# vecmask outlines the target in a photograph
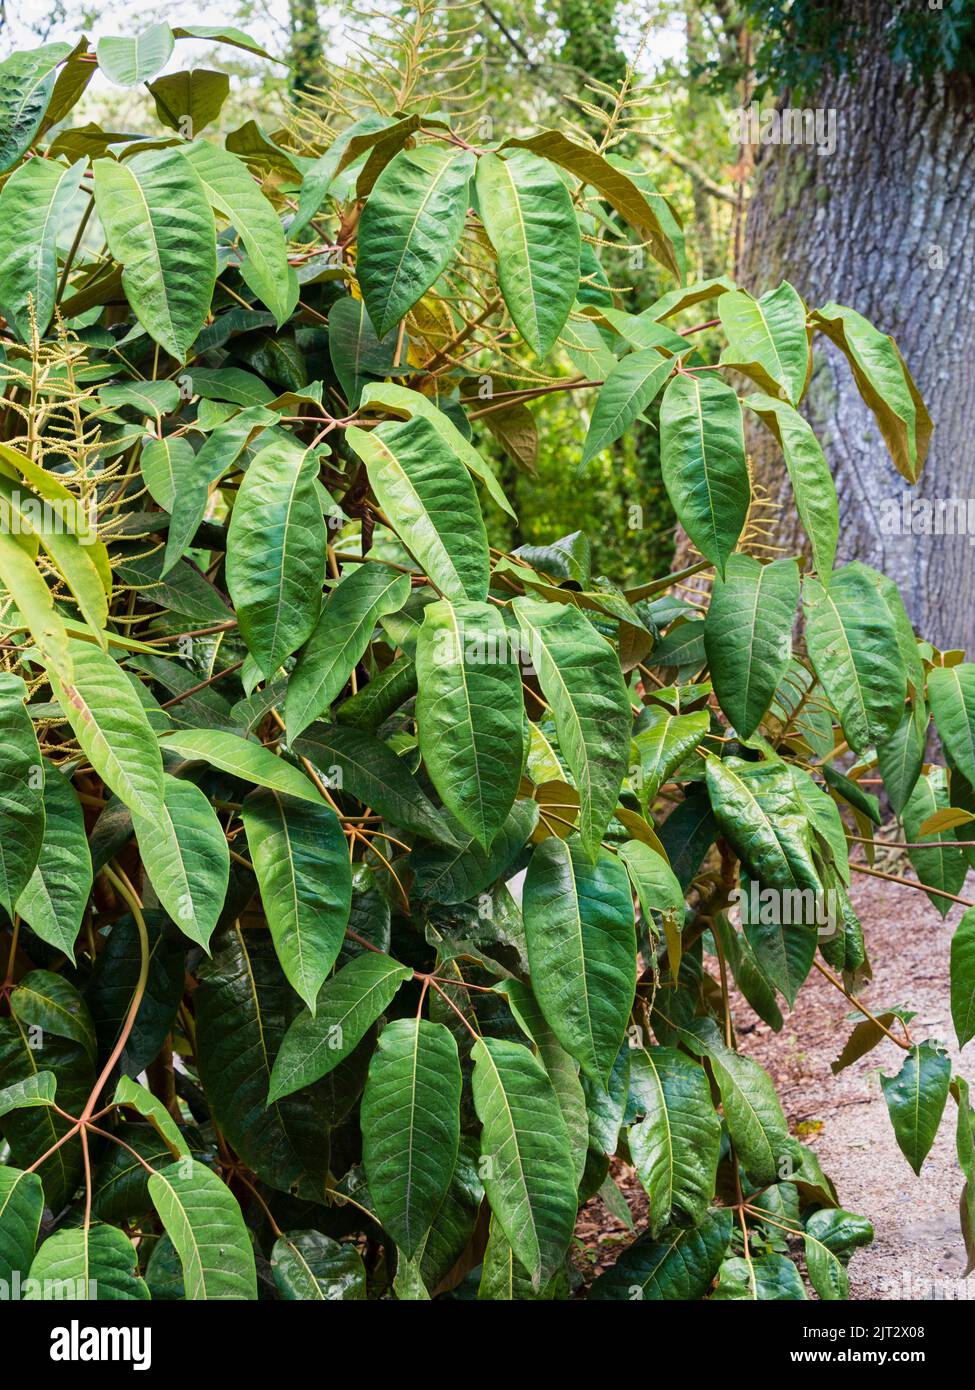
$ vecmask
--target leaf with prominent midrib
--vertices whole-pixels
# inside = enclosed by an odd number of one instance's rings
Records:
[[[791,631],[799,595],[799,571],[794,559],[780,559],[764,565],[748,554],[735,554],[728,558],[724,580],[716,575],[704,630],[705,647],[716,696],[738,735],[749,738],[765,714],[788,667],[791,654]]]
[[[136,36],[114,37],[107,36],[99,39],[96,48],[99,67],[113,83],[125,87],[133,87],[154,77],[168,62],[174,47],[174,33],[166,22],[158,22]]]
[[[339,1243],[315,1229],[282,1233],[277,1239],[271,1253],[271,1267],[275,1284],[282,1299],[305,1301],[345,1301],[366,1299],[366,1272],[360,1253],[352,1243]]]
[[[0,1279],[9,1289],[15,1270],[22,1280],[26,1279],[33,1256],[44,1205],[44,1195],[41,1181],[36,1173],[28,1173],[14,1167],[0,1166]]]
[[[208,315],[216,276],[215,224],[203,185],[195,171],[176,149],[166,148],[137,153],[123,163],[112,159],[96,159],[93,164],[95,204],[113,257],[123,266],[122,285],[133,312],[153,339],[179,361],[183,361]]]
[[[450,603],[444,600],[426,606],[415,655],[418,684],[416,711],[420,748],[429,777],[447,808],[487,852],[514,804],[521,775],[524,709],[520,675],[500,611],[486,603]]]
[[[922,833],[921,826],[937,812],[947,810],[950,804],[946,773],[943,768],[933,766],[918,778],[902,815],[906,841],[916,846],[906,852],[921,884],[938,891],[928,894],[930,901],[943,919],[951,909],[951,900],[940,894],[959,894],[968,872],[965,851],[950,843],[941,846],[941,841],[958,841],[958,831],[941,829],[930,834]]]
[[[721,1263],[731,1237],[732,1213],[726,1209],[711,1210],[699,1227],[669,1228],[658,1239],[646,1234],[627,1248],[612,1267],[599,1276],[590,1289],[588,1297],[592,1301],[623,1300],[684,1301],[702,1299],[708,1291]]]
[[[188,729],[179,732],[163,735],[159,742],[164,748],[190,760],[204,760],[219,769],[243,780],[281,793],[317,804],[322,803],[322,797],[310,779],[295,767],[260,744],[232,733],[213,729]]]
[[[710,714],[706,709],[677,716],[661,705],[648,705],[641,713],[632,741],[638,752],[640,773],[636,789],[641,806],[646,811],[662,785],[668,781],[681,765],[696,749],[710,729]]]
[[[315,482],[318,469],[317,456],[286,438],[269,444],[251,461],[236,499],[227,536],[227,585],[237,611],[241,634],[264,675],[269,678],[312,633],[319,614],[325,568],[326,530]]]
[[[458,1153],[462,1080],[456,1042],[446,1025],[409,1017],[390,1024],[383,1030],[371,1064],[361,1106],[363,1161],[371,1195],[381,1223],[408,1257],[412,1257],[429,1229],[449,1185]]]
[[[38,335],[43,338],[52,317],[57,287],[57,232],[77,192],[86,160],[82,159],[68,167],[55,160],[35,157],[16,170],[5,183],[0,198],[0,303],[21,341],[29,343],[31,338],[28,296],[32,304]]]
[[[410,577],[380,564],[365,563],[358,566],[331,591],[323,607],[316,626],[300,654],[289,680],[285,703],[285,714],[289,739],[293,740],[336,699],[367,647],[379,618],[402,608],[410,593]]]
[[[241,272],[247,284],[274,315],[279,328],[294,309],[297,296],[297,282],[293,280],[287,257],[286,243],[280,220],[273,207],[250,176],[246,166],[233,153],[210,142],[198,140],[179,147],[201,180],[212,207],[228,219],[247,252],[247,258]]]
[[[952,937],[950,960],[951,1012],[959,1047],[963,1047],[975,1034],[975,909],[970,908],[963,915]]]
[[[810,356],[806,325],[806,309],[799,295],[786,280],[757,299],[744,291],[737,290],[721,295],[718,301],[718,313],[729,342],[721,356],[721,365],[733,367],[754,379],[763,390],[797,405],[803,393],[807,378]]]
[[[685,375],[674,376],[667,388],[660,407],[660,439],[662,476],[677,517],[703,556],[715,565],[720,575],[744,527],[749,505],[750,487],[745,455],[741,408],[735,390],[713,375]]]
[[[274,945],[285,975],[314,1014],[316,998],[341,949],[350,912],[352,888],[351,868],[343,829],[331,806],[290,800],[272,791],[260,791],[248,797],[241,812],[249,850]]]
[[[523,914],[533,990],[545,1017],[562,1044],[597,1083],[605,1084],[622,1042],[633,1003],[636,981],[636,942],[631,890],[626,870],[616,857],[602,850],[593,864],[574,840],[567,842],[553,836],[535,848],[524,882]]]
[[[722,1126],[712,1104],[708,1078],[700,1065],[674,1047],[634,1048],[630,1061],[630,1094],[641,1118],[628,1129],[628,1146],[639,1177],[650,1199],[649,1233],[656,1237],[671,1220],[675,1211],[696,1226],[703,1220],[714,1192]]]
[[[474,1069],[472,1082],[475,1107],[482,1124],[481,1158],[484,1187],[492,1210],[520,1262],[525,1266],[537,1291],[561,1265],[572,1237],[577,1209],[575,1173],[568,1136],[554,1090],[542,1064],[526,1046],[493,1038],[480,1038],[473,1048]]]
[[[13,913],[15,904],[33,875],[44,839],[46,814],[43,784],[44,769],[33,723],[24,703],[28,691],[22,678],[9,672],[0,672],[0,746],[4,750],[0,768],[0,902],[8,913]]]
[[[4,173],[14,165],[29,147],[39,131],[53,94],[56,68],[72,54],[72,45],[66,41],[11,53],[0,66],[0,173]]]
[[[149,1300],[150,1294],[147,1285],[137,1272],[137,1252],[130,1239],[120,1230],[112,1226],[97,1224],[87,1228],[59,1230],[45,1240],[38,1250],[31,1265],[28,1285],[23,1295],[26,1301],[56,1297],[103,1301],[124,1300]]]
[[[446,268],[462,232],[468,205],[468,187],[476,164],[472,153],[441,145],[399,151],[387,165],[371,190],[359,223],[357,268],[363,297],[378,335],[382,337],[400,321]]]
[[[924,1161],[934,1141],[947,1100],[951,1078],[951,1061],[940,1045],[925,1041],[911,1047],[899,1072],[892,1077],[881,1074],[881,1085],[898,1145],[915,1173],[919,1174]]]
[[[404,981],[412,977],[413,971],[380,952],[366,951],[347,964],[322,986],[317,997],[315,1013],[303,1012],[294,1020],[285,1034],[271,1071],[268,1104],[312,1084],[330,1072],[351,1053],[392,1000]]]
[[[48,668],[48,676],[54,693],[83,750],[98,775],[133,812],[151,818],[161,815],[164,801],[163,771],[158,743],[139,697],[114,660],[90,643],[74,640],[68,644],[74,673],[71,682],[63,682],[55,669]]]
[[[330,360],[350,408],[354,410],[359,407],[363,387],[374,378],[393,371],[398,336],[394,331],[382,339],[377,338],[363,301],[346,295],[330,306],[328,317],[328,344]]]
[[[794,1160],[798,1154],[798,1144],[789,1135],[787,1121],[773,1084],[766,1071],[754,1060],[726,1048],[718,1041],[697,1035],[697,1044],[693,1042],[686,1030],[681,1030],[681,1040],[705,1055],[710,1063],[720,1091],[726,1123],[737,1152],[753,1183],[764,1184],[777,1182],[784,1159]]]
[[[805,1301],[807,1297],[801,1276],[794,1262],[786,1256],[774,1253],[746,1259],[735,1256],[723,1261],[718,1271],[718,1283],[710,1301]]]
[[[710,756],[707,760],[707,786],[714,813],[722,830],[748,870],[762,885],[783,889],[822,891],[812,854],[811,828],[806,810],[799,799],[788,765],[775,761],[750,763],[734,756],[723,760]]]
[[[402,423],[386,423],[367,433],[354,425],[346,431],[346,442],[366,465],[370,485],[391,526],[445,598],[455,602],[485,599],[489,573],[487,536],[477,496],[468,470],[431,422],[419,414]]]
[[[182,1267],[186,1300],[257,1300],[257,1285],[254,1252],[239,1206],[230,1190],[211,1169],[194,1159],[183,1159],[154,1173],[148,1181],[149,1194],[163,1224],[179,1255]]]
[[[154,98],[158,120],[183,136],[188,134],[192,137],[199,134],[205,127],[217,118],[230,92],[230,74],[202,68],[194,68],[162,76],[146,85]]]
[[[956,666],[935,668],[929,672],[927,680],[928,696],[938,733],[954,766],[960,770],[969,783],[975,785],[975,663],[963,663]]]
[[[423,845],[415,846],[410,858],[414,872],[414,892],[435,902],[449,904],[462,903],[476,897],[503,874],[532,835],[539,818],[539,804],[532,800],[517,800],[486,853],[473,838],[456,848]]]
[[[790,479],[797,510],[811,545],[814,564],[822,584],[829,585],[838,539],[838,501],[831,473],[821,446],[809,423],[788,403],[760,393],[752,393],[744,398],[744,404],[760,418],[779,443]]]
[[[583,447],[583,464],[587,463],[599,452],[617,440],[654,400],[674,369],[674,359],[663,355],[653,347],[627,354],[612,370],[598,393],[590,424]]]
[[[846,1300],[849,1295],[849,1284],[846,1267],[850,1257],[855,1249],[872,1241],[874,1233],[871,1223],[865,1218],[840,1208],[812,1212],[805,1222],[804,1247],[807,1270],[811,1284],[822,1300]]]
[[[185,935],[206,949],[224,903],[229,878],[230,858],[225,834],[207,797],[194,783],[166,775],[164,783],[164,799],[161,813],[149,818],[133,812],[133,823],[143,864],[161,905]]]
[[[477,162],[476,185],[479,213],[498,258],[499,283],[508,309],[523,338],[539,358],[545,356],[553,346],[567,318],[579,286],[580,231],[569,190],[552,165],[529,152],[516,150],[503,158],[491,153],[482,155]]]
[[[629,759],[631,712],[617,654],[579,609],[519,597],[512,604],[522,630],[527,649],[555,721],[560,751],[566,759],[580,797],[580,836],[592,859],[614,810]]]

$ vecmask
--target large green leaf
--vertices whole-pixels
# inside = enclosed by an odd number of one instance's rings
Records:
[[[861,752],[892,737],[903,715],[907,676],[891,613],[877,589],[872,570],[858,561],[836,570],[827,590],[814,576],[806,575],[803,582],[803,604],[808,652],[818,677],[839,716],[848,743],[855,752]]]
[[[222,908],[228,885],[230,858],[225,833],[207,797],[191,782],[166,775],[162,810],[150,818],[133,811],[133,823],[143,864],[161,905],[185,935],[206,949]]]
[[[506,305],[523,338],[540,358],[548,355],[563,327],[579,287],[580,230],[569,190],[552,165],[525,150],[517,150],[503,158],[488,152],[477,162],[476,187],[479,214],[497,255],[499,283]]]
[[[721,295],[718,301],[718,313],[729,343],[722,354],[721,364],[735,367],[754,379],[763,390],[797,405],[805,388],[810,358],[806,326],[806,310],[800,296],[786,280],[757,299],[744,291],[737,290]]]
[[[595,455],[622,436],[654,400],[673,371],[674,358],[663,356],[654,346],[627,354],[610,372],[598,394],[583,448],[583,464],[589,462]]]
[[[455,602],[485,599],[489,572],[487,536],[477,496],[467,468],[430,420],[418,414],[404,423],[386,423],[368,433],[354,426],[346,430],[346,440],[355,453],[365,462],[371,487],[391,526],[445,598]]]
[[[580,610],[519,597],[512,605],[521,627],[526,648],[555,721],[560,751],[568,764],[580,797],[580,836],[591,857],[595,857],[602,836],[616,806],[622,779],[628,765],[631,722],[629,704],[617,655]]]
[[[797,794],[789,767],[783,762],[747,762],[734,756],[723,760],[710,756],[707,760],[707,785],[714,813],[722,830],[748,870],[762,885],[780,889],[809,890],[815,894],[822,891],[812,854],[812,837],[807,813]]]
[[[324,984],[317,997],[315,1012],[300,1013],[286,1032],[272,1069],[268,1099],[269,1104],[313,1083],[329,1073],[351,1053],[392,1000],[404,981],[412,977],[412,971],[381,952],[367,951],[353,959]]]
[[[821,1300],[846,1300],[849,1295],[849,1284],[846,1266],[854,1250],[859,1246],[869,1243],[873,1238],[873,1227],[867,1219],[840,1208],[815,1210],[805,1222],[804,1249],[809,1279]]]
[[[712,1296],[712,1301],[805,1301],[807,1297],[801,1276],[794,1262],[785,1255],[773,1253],[747,1259],[735,1256],[723,1261],[718,1272],[719,1281]]]
[[[892,737],[877,747],[878,763],[891,808],[896,816],[901,816],[912,794],[922,770],[926,745],[929,714],[923,699],[919,698],[906,707],[899,724]]]
[[[787,669],[791,655],[791,632],[799,595],[799,571],[794,559],[781,559],[765,565],[745,553],[729,556],[724,579],[716,576],[703,634],[711,674],[721,707],[740,737],[749,738],[764,716]]]
[[[721,572],[743,529],[749,506],[750,487],[745,457],[741,409],[735,390],[713,375],[685,375],[677,375],[668,385],[660,407],[661,466],[664,483],[680,522],[701,553]]]
[[[669,1228],[658,1239],[646,1234],[625,1250],[616,1263],[594,1282],[588,1296],[590,1300],[626,1300],[683,1301],[701,1299],[706,1295],[718,1270],[731,1237],[732,1213],[726,1209],[711,1210],[699,1227]]]
[[[926,1041],[911,1047],[901,1069],[895,1076],[881,1075],[881,1085],[898,1145],[915,1173],[919,1174],[924,1161],[934,1141],[947,1100],[951,1078],[951,1060],[939,1045]]]
[[[622,1042],[632,1008],[636,982],[636,942],[631,890],[625,867],[611,854],[602,850],[593,864],[575,840],[564,841],[553,835],[536,847],[528,868],[523,891],[523,911],[533,991],[554,1034],[594,1080],[605,1085]]]
[[[23,1281],[27,1276],[33,1257],[44,1204],[44,1195],[41,1181],[36,1173],[27,1173],[19,1169],[0,1165],[0,1280],[9,1290],[15,1271]]]
[[[164,75],[147,84],[155,102],[157,118],[184,138],[195,139],[204,128],[218,117],[230,91],[230,75],[200,67]]]
[[[44,119],[54,90],[56,68],[72,53],[72,44],[65,42],[44,45],[30,50],[14,52],[0,65],[0,173],[4,173],[14,165],[27,150],[35,138]]]
[[[0,672],[0,745],[4,749],[0,764],[0,901],[8,913],[12,913],[16,902],[32,877],[40,854],[45,831],[44,767],[32,721],[24,703],[28,691],[22,678],[9,672]]]
[[[113,83],[125,87],[133,87],[154,77],[168,62],[174,47],[174,34],[167,22],[153,24],[135,37],[102,37],[97,44],[96,51],[99,67]]]
[[[825,932],[829,919],[824,896],[816,895],[813,901],[799,899],[795,904],[779,891],[761,890],[755,880],[743,877],[739,904],[744,935],[753,957],[762,973],[783,995],[791,1008],[812,966],[817,948],[819,917]]]
[[[331,591],[323,607],[316,626],[301,652],[288,684],[285,705],[285,713],[289,740],[293,740],[336,699],[367,648],[379,618],[402,608],[410,593],[410,577],[379,564],[365,563],[355,568]]]
[[[902,816],[906,840],[917,847],[908,850],[908,856],[922,884],[937,891],[929,894],[929,900],[943,919],[951,909],[951,901],[939,894],[958,894],[964,884],[968,867],[964,851],[953,844],[941,845],[942,841],[958,841],[958,831],[949,829],[922,834],[921,828],[931,816],[950,807],[947,779],[944,769],[934,766],[918,778]]]
[[[474,169],[474,155],[448,146],[436,145],[400,151],[383,170],[373,187],[361,217],[358,232],[358,274],[367,310],[380,338],[399,322],[447,267],[462,232],[469,201],[468,189]]]
[[[968,1083],[960,1076],[955,1076],[951,1086],[951,1091],[957,1105],[956,1140],[956,1151],[959,1165],[965,1178],[959,1206],[961,1230],[968,1258],[963,1277],[967,1277],[975,1266],[975,1110],[971,1109]]]
[[[507,629],[499,611],[486,603],[450,603],[445,600],[426,606],[416,648],[418,687],[416,710],[420,747],[428,774],[443,802],[461,824],[487,852],[514,804],[521,772],[524,712],[520,675]]]
[[[53,313],[57,283],[57,237],[67,211],[78,189],[86,160],[79,160],[68,168],[56,160],[33,158],[16,170],[6,182],[0,195],[0,303],[9,322],[23,342],[31,342],[30,300],[39,337],[46,333]]]
[[[246,798],[242,813],[249,853],[258,881],[270,932],[283,970],[302,999],[314,1014],[318,992],[339,954],[349,918],[352,889],[351,869],[344,834],[335,812],[328,805],[289,800],[273,791],[261,791]]]
[[[289,267],[284,234],[279,217],[236,155],[208,141],[196,141],[179,147],[200,179],[212,207],[228,219],[248,254],[241,271],[247,284],[274,315],[279,328],[294,310],[297,295],[297,284]]]
[[[112,255],[123,266],[122,285],[133,312],[155,341],[181,362],[207,319],[216,275],[215,226],[206,193],[197,173],[176,149],[164,148],[138,153],[121,163],[108,158],[93,161],[95,203]]]
[[[409,1258],[413,1256],[431,1225],[449,1185],[458,1153],[462,1080],[456,1042],[445,1025],[409,1017],[389,1024],[383,1031],[372,1059],[361,1107],[363,1158],[370,1193],[383,1226]]]
[[[758,416],[775,437],[782,451],[792,487],[796,507],[811,546],[814,565],[823,584],[829,585],[838,539],[838,503],[835,486],[822,447],[808,422],[788,403],[760,393],[752,393],[744,398],[744,404]]]
[[[97,1224],[88,1228],[60,1230],[49,1236],[39,1248],[30,1269],[29,1285],[24,1294],[25,1300],[69,1299],[106,1301],[117,1300],[149,1300],[150,1294],[147,1285],[137,1272],[137,1252],[129,1238],[120,1230],[112,1226]]]
[[[363,387],[375,377],[385,375],[393,370],[398,334],[393,332],[381,339],[377,337],[363,302],[351,296],[343,296],[330,307],[328,317],[328,346],[331,363],[350,407],[355,410],[360,404]]]
[[[649,1230],[656,1237],[672,1219],[701,1224],[714,1192],[721,1134],[720,1122],[712,1104],[709,1082],[702,1066],[674,1047],[634,1048],[630,1061],[630,1099],[641,1117],[627,1129],[628,1145],[637,1173],[650,1199]]]
[[[66,626],[61,613],[55,608],[53,594],[27,550],[20,543],[20,539],[0,527],[0,582],[13,600],[37,647],[41,658],[49,667],[54,667],[67,678],[70,674],[71,664]]]
[[[878,330],[856,311],[830,302],[817,311],[813,321],[848,358],[860,394],[873,412],[898,471],[912,484],[917,480],[924,463],[933,426],[929,414],[893,339]]]
[[[274,674],[285,659],[308,639],[319,616],[325,568],[326,530],[320,501],[315,485],[319,462],[312,451],[303,450],[288,438],[268,444],[250,464],[235,502],[227,540],[227,583],[248,649],[267,678]]]
[[[568,1135],[555,1092],[540,1060],[525,1046],[493,1038],[482,1038],[473,1046],[473,1093],[476,1110],[482,1124],[481,1173],[490,1206],[514,1252],[529,1273],[533,1288],[539,1290],[560,1266],[572,1237],[577,1207],[575,1173]]]
[[[399,757],[388,744],[358,728],[336,725],[317,724],[295,741],[295,751],[308,759],[328,777],[329,782],[370,806],[389,821],[441,844],[459,845],[462,841],[447,825],[442,814],[429,799],[412,774],[406,760]]]
[[[425,845],[415,846],[411,854],[411,865],[414,870],[414,892],[437,903],[453,904],[468,902],[490,887],[510,866],[535,829],[539,815],[539,804],[533,800],[517,800],[488,851],[484,851],[473,837],[456,848]]]
[[[707,709],[677,716],[662,705],[651,704],[642,711],[633,740],[639,759],[639,774],[635,790],[645,813],[661,786],[669,780],[685,760],[694,752],[710,729],[710,717]]]
[[[62,681],[54,669],[47,670],[52,689],[80,744],[96,772],[132,812],[150,818],[161,816],[164,800],[163,769],[157,740],[136,692],[114,660],[92,644],[74,640],[69,643],[73,674],[72,681]]]
[[[257,1287],[254,1251],[237,1202],[230,1190],[213,1171],[195,1159],[183,1159],[153,1174],[149,1179],[149,1193],[165,1229],[177,1251],[182,1265],[185,1296],[186,1300],[257,1300]]]
[[[752,1059],[725,1047],[717,1040],[704,1039],[699,1045],[709,1061],[720,1092],[726,1123],[737,1153],[753,1182],[762,1185],[774,1183],[787,1172],[798,1157],[798,1145],[789,1135],[787,1121],[773,1083],[765,1070]],[[682,1039],[694,1047],[689,1038],[682,1034]]]
[[[928,695],[937,730],[948,756],[969,783],[975,785],[975,663],[963,663],[956,666],[936,668],[930,671],[927,681]]]
[[[310,1230],[284,1232],[276,1239],[271,1255],[271,1266],[276,1288],[283,1299],[306,1301],[339,1301],[366,1300],[366,1273],[360,1253],[353,1244],[337,1242],[319,1231]]]
[[[291,764],[258,743],[221,730],[205,729],[189,729],[164,735],[159,740],[163,747],[189,760],[204,760],[219,769],[241,779],[289,796],[319,804],[323,799],[310,779]]]
[[[950,959],[951,1011],[959,1047],[963,1047],[975,1034],[975,909],[968,909],[961,918],[952,938]]]

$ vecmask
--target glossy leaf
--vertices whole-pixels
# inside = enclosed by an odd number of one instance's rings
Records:
[[[191,782],[166,775],[162,810],[151,818],[133,812],[133,823],[145,869],[161,904],[183,933],[206,949],[223,905],[229,877],[230,860],[226,837],[218,819],[206,796]]]
[[[811,546],[814,565],[822,584],[829,585],[838,539],[838,501],[831,473],[821,446],[808,422],[788,403],[761,393],[751,393],[744,398],[744,404],[758,416],[775,437],[782,451],[798,512]]]
[[[951,1076],[951,1061],[943,1050],[930,1042],[921,1042],[910,1049],[899,1072],[894,1076],[881,1075],[881,1085],[898,1145],[914,1171],[918,1175],[935,1138],[947,1100]]]
[[[41,1181],[36,1173],[28,1173],[9,1166],[0,1166],[0,1279],[9,1290],[13,1278],[17,1273],[22,1281],[26,1279],[33,1257],[44,1205],[44,1196]]]
[[[24,1294],[25,1300],[37,1300],[61,1297],[82,1300],[113,1301],[117,1300],[136,1301],[150,1299],[148,1287],[137,1273],[137,1252],[129,1238],[120,1230],[112,1226],[97,1224],[87,1229],[62,1229],[47,1237],[38,1250],[31,1265],[28,1285]]]
[[[177,1250],[182,1265],[185,1296],[187,1300],[253,1300],[258,1298],[253,1250],[238,1204],[229,1189],[210,1169],[194,1159],[184,1159],[153,1174],[149,1179],[149,1193],[165,1229]]]
[[[791,651],[791,632],[799,596],[799,572],[794,560],[784,559],[764,565],[748,555],[738,554],[729,557],[724,579],[716,577],[703,635],[711,674],[721,707],[739,736],[749,738],[765,714],[788,667]]]
[[[787,280],[757,299],[740,289],[721,295],[718,301],[718,314],[728,340],[728,346],[722,354],[721,365],[732,365],[754,379],[764,391],[797,405],[805,388],[810,361],[805,307],[799,295]]]
[[[673,1220],[701,1224],[714,1193],[721,1132],[720,1122],[712,1104],[709,1084],[703,1067],[673,1047],[634,1048],[631,1055],[630,1090],[640,1119],[628,1129],[628,1146],[641,1182],[650,1198],[649,1232],[656,1237]]]
[[[53,313],[57,284],[57,237],[65,216],[78,190],[85,161],[80,160],[68,167],[57,161],[44,158],[33,158],[16,170],[5,183],[0,198],[0,303],[21,341],[29,343],[31,338],[29,301],[39,337],[46,333]]]
[[[699,1227],[670,1228],[657,1239],[647,1234],[628,1247],[613,1265],[594,1282],[587,1297],[596,1301],[621,1300],[685,1301],[704,1298],[717,1273],[731,1236],[732,1212],[725,1210],[712,1210]]]

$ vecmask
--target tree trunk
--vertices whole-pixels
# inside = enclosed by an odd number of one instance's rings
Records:
[[[884,571],[898,583],[918,633],[943,648],[961,646],[975,652],[975,539],[967,535],[891,534],[887,498],[967,499],[975,494],[975,84],[970,77],[920,81],[885,56],[880,35],[883,6],[856,0],[856,8],[867,15],[871,36],[857,53],[854,82],[839,76],[827,81],[817,105],[836,114],[836,152],[820,154],[813,145],[771,145],[761,147],[747,226],[741,285],[757,294],[787,278],[814,308],[830,299],[856,309],[895,338],[936,424],[927,463],[913,489],[895,470],[873,418],[860,399],[845,360],[820,334],[815,339],[814,373],[803,409],[822,443],[836,481],[840,507],[839,564],[858,558]],[[779,456],[762,427],[749,425],[748,444],[758,478],[781,504],[780,540],[791,547],[802,546],[798,522]]]

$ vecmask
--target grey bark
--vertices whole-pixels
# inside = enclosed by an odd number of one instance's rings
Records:
[[[839,564],[858,557],[896,580],[918,633],[942,647],[975,648],[975,535],[883,534],[883,499],[975,499],[975,84],[970,77],[919,80],[886,58],[877,30],[877,5],[872,39],[858,55],[856,82],[838,76],[825,83],[817,105],[836,112],[837,144],[833,155],[805,146],[770,145],[761,148],[748,218],[741,284],[757,294],[787,278],[813,307],[832,299],[859,311],[896,340],[936,424],[926,467],[913,488],[896,472],[871,413],[861,401],[844,358],[819,334],[815,340],[814,372],[804,410],[821,440],[836,481],[840,505]],[[761,428],[749,425],[748,443],[757,476],[781,504],[779,540],[800,549],[801,533],[777,450]]]

